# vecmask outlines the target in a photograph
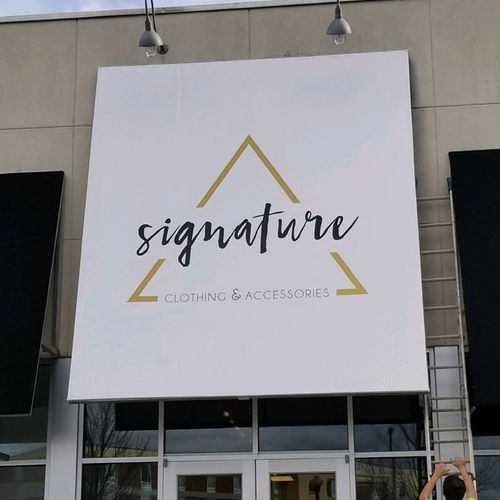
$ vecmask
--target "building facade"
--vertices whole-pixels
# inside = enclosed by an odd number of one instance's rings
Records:
[[[208,498],[276,500],[312,497],[323,500],[414,499],[428,476],[424,395],[364,395],[135,402],[70,404],[66,400],[71,356],[97,69],[103,66],[185,63],[305,56],[407,49],[409,53],[416,183],[419,215],[426,335],[431,363],[460,364],[460,353],[453,340],[444,337],[457,333],[457,298],[455,282],[438,279],[455,275],[453,240],[447,179],[450,175],[449,152],[500,148],[500,2],[496,0],[343,0],[344,14],[354,30],[344,45],[335,45],[325,31],[333,16],[332,2],[266,2],[226,8],[158,9],[158,31],[169,46],[168,54],[147,59],[136,44],[144,25],[141,11],[0,20],[0,172],[65,171],[65,187],[56,267],[55,313],[46,334],[31,417],[0,417],[0,499],[169,499]],[[474,462],[479,498],[486,500],[500,496],[500,423],[495,430],[474,437]],[[458,369],[430,376],[437,396],[461,391],[463,382]],[[469,456],[465,441],[444,443],[438,457]],[[451,413],[440,425],[461,426]]]

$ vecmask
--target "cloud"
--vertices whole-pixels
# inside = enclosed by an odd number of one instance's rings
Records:
[[[144,0],[21,0],[0,0],[0,16],[45,14],[50,13],[84,12],[93,11],[123,9],[139,9],[143,8]],[[229,3],[237,3],[244,0],[155,0],[155,6],[160,7],[216,4]]]
[[[24,15],[50,13],[79,12],[84,11],[110,10],[124,8],[141,8],[144,3],[140,0],[24,0],[21,2],[18,0],[2,0],[0,6],[0,15]]]
[[[94,11],[105,10],[122,9],[129,8],[127,9],[142,8],[143,6],[143,2],[135,0],[85,0],[81,1],[70,2],[78,4],[78,11]]]
[[[4,0],[0,5],[0,15],[2,16],[15,15],[26,12],[39,12],[42,7],[42,1],[34,0],[24,0],[22,5],[19,5],[20,2],[15,0]]]

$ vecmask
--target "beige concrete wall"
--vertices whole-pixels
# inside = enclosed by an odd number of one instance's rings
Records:
[[[71,350],[96,74],[97,66],[152,64],[311,55],[399,49],[408,49],[410,54],[417,186],[418,196],[445,194],[449,165],[447,155],[449,150],[500,148],[500,0],[379,0],[344,4],[344,14],[354,30],[344,46],[336,47],[325,32],[334,10],[328,4],[219,11],[164,14],[158,17],[159,32],[170,45],[169,54],[147,60],[136,44],[143,27],[142,16],[125,16],[0,24],[0,171],[65,170],[66,176],[62,249],[58,264],[61,270],[59,320],[61,353],[69,354]],[[427,335],[451,333],[457,328],[454,313],[433,312],[426,314]],[[453,285],[425,285],[424,298],[426,305],[451,304],[455,302]],[[446,248],[451,245],[449,229],[421,230],[422,249]],[[422,260],[424,277],[446,275],[453,272],[451,257],[433,257]],[[446,202],[434,202],[419,209],[421,221],[450,220]]]

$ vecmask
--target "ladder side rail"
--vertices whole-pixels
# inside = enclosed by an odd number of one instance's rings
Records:
[[[471,426],[470,407],[467,383],[464,337],[464,326],[463,322],[464,316],[464,311],[462,297],[458,248],[456,232],[456,223],[454,207],[453,192],[451,187],[449,191],[451,213],[452,229],[452,236],[454,252],[454,264],[456,276],[456,290],[458,310],[459,342],[459,355],[463,366],[462,373],[462,380],[463,388],[465,421],[466,421],[468,447],[470,466],[470,472],[475,476],[475,469],[472,431]]]
[[[431,429],[439,428],[439,414],[433,412],[431,396],[436,393],[436,371],[428,369],[429,387],[429,392],[423,395],[424,403],[424,429],[425,439],[426,465],[428,478],[432,476],[435,459],[440,456],[440,443],[434,444]],[[449,195],[441,196],[433,196],[417,198],[417,203],[423,203],[439,201],[449,201]],[[455,280],[455,276],[448,276],[444,277],[441,276],[432,278],[422,279],[422,283],[438,283]],[[418,223],[420,229],[449,226],[451,225],[451,221],[447,222]],[[427,352],[427,366],[435,365],[435,352],[434,347],[428,347]],[[420,256],[429,255],[439,255],[445,253],[450,253],[450,248],[445,251],[438,249],[429,251],[420,251]],[[426,307],[423,311],[426,312]]]
[[[429,408],[430,404],[430,399],[428,394],[424,394],[424,427],[425,437],[426,457],[426,461],[428,478],[430,478],[432,474],[432,456],[431,443],[430,420],[430,413]],[[430,384],[432,383],[429,379]]]
[[[438,429],[440,426],[440,414],[434,411],[431,398],[433,394],[437,394],[437,379],[435,370],[428,370],[429,384],[430,391],[426,396],[424,410],[425,408],[426,423],[424,425],[426,436],[426,446],[427,468],[429,477],[432,475],[435,463],[440,461],[441,453],[441,445],[438,443],[434,443],[434,432],[430,429]],[[429,347],[427,359],[428,366],[436,364],[436,352],[435,347]]]

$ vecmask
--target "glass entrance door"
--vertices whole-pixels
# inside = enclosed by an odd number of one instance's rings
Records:
[[[234,461],[197,461],[181,462],[169,461],[166,466],[164,476],[164,500],[255,500],[255,462],[251,460],[236,460]]]
[[[272,459],[213,461],[168,461],[164,474],[164,500],[349,500],[349,468],[343,459]]]
[[[348,477],[349,471],[348,466],[343,459],[298,459],[280,460],[257,460],[257,500],[345,500],[349,498],[349,482]]]

